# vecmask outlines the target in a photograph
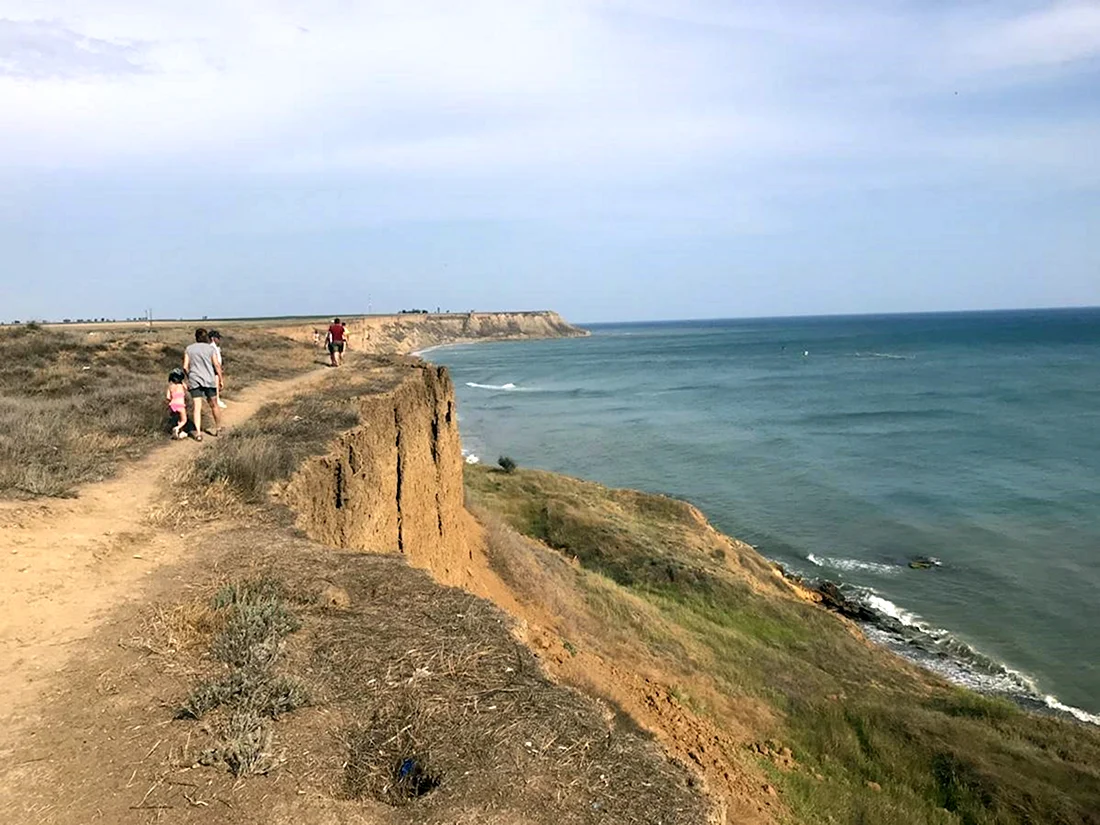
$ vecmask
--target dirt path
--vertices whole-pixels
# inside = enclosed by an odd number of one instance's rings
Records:
[[[163,565],[179,560],[190,549],[187,531],[154,530],[145,523],[146,512],[158,494],[162,478],[201,449],[216,448],[217,439],[208,437],[203,444],[192,441],[167,443],[140,460],[123,468],[116,478],[83,487],[77,498],[0,503],[0,757],[9,751],[18,726],[36,719],[35,704],[48,678],[64,665],[109,611],[139,594],[143,579]],[[223,412],[223,425],[231,427],[248,419],[263,403],[283,397],[324,379],[327,369],[318,369],[287,380],[261,382],[242,390]]]

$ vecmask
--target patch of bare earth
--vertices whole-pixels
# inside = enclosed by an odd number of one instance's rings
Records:
[[[0,796],[0,821],[16,823],[135,822],[272,822],[487,823],[704,822],[706,805],[690,777],[614,707],[548,682],[531,653],[514,639],[508,619],[488,603],[460,590],[442,587],[393,556],[338,554],[280,532],[227,529],[205,531],[197,554],[162,571],[146,590],[150,605],[133,603],[112,615],[51,684],[37,724],[20,725],[18,739],[5,743]],[[277,581],[295,629],[276,642],[279,674],[298,680],[308,693],[308,706],[268,715],[255,730],[258,759],[243,769],[223,759],[236,714],[250,702],[196,714],[180,713],[197,687],[225,679],[226,612],[226,584]]]

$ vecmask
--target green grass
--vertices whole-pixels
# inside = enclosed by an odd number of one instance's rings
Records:
[[[696,519],[683,503],[528,470],[507,474],[473,466],[465,473],[470,504],[499,514],[516,530],[542,541],[608,580],[606,585],[577,587],[592,614],[620,632],[640,613],[629,607],[628,594],[649,604],[660,621],[648,621],[645,643],[666,672],[680,673],[679,686],[704,677],[728,697],[764,702],[778,721],[775,729],[761,732],[793,749],[799,768],[785,773],[761,759],[798,823],[1067,823],[1100,823],[1100,730],[1065,720],[1030,714],[1007,702],[953,687],[864,642],[836,617],[785,592],[751,558],[728,564],[720,555],[721,541]]]

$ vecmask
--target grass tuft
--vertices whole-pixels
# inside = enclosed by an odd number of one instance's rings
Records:
[[[235,775],[267,772],[274,768],[270,751],[271,737],[267,721],[305,706],[310,702],[309,690],[300,680],[276,673],[276,667],[284,649],[285,638],[300,628],[300,620],[288,609],[284,585],[276,579],[263,578],[229,584],[219,590],[212,601],[215,610],[223,615],[224,626],[211,645],[212,656],[227,667],[225,674],[201,683],[194,688],[177,712],[176,718],[198,720],[221,709],[220,743],[204,755],[205,764],[223,763]]]

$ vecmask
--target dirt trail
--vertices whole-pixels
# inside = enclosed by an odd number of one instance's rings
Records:
[[[179,559],[190,549],[187,531],[154,530],[144,522],[146,512],[157,496],[162,478],[201,449],[214,447],[218,439],[208,437],[203,444],[192,441],[167,443],[137,462],[123,467],[114,479],[82,487],[77,498],[0,503],[0,709],[0,756],[9,751],[16,720],[23,723],[34,720],[34,704],[49,677],[60,669],[107,612],[139,594],[142,580],[160,567]],[[290,394],[323,379],[328,370],[318,369],[287,380],[259,382],[241,391],[223,412],[223,425],[231,427],[248,419],[264,403]]]

